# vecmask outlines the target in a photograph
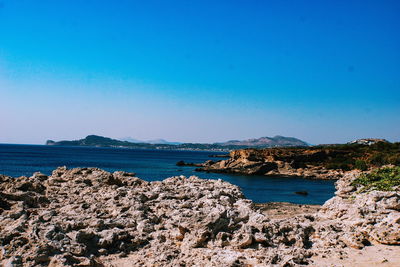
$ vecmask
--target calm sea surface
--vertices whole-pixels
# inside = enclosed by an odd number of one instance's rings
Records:
[[[311,180],[296,178],[233,175],[195,172],[193,167],[179,167],[175,165],[177,161],[194,162],[199,163],[208,160],[219,160],[219,158],[212,158],[208,156],[222,153],[190,151],[143,150],[85,147],[66,147],[31,145],[16,145],[0,144],[0,174],[16,177],[24,175],[28,176],[37,171],[50,175],[52,170],[59,166],[76,167],[96,167],[111,171],[121,170],[136,173],[139,178],[149,181],[162,180],[168,177],[179,175],[189,176],[194,175],[207,179],[222,179],[239,186],[247,197],[255,202],[263,202],[280,201],[304,204],[322,204],[328,199],[332,197],[334,192],[334,181]],[[308,191],[308,196],[295,195],[295,191]]]

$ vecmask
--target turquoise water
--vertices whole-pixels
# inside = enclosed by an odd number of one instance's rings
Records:
[[[194,151],[141,150],[110,148],[84,147],[66,147],[31,145],[16,145],[0,144],[0,173],[15,177],[24,175],[29,176],[34,172],[39,171],[46,174],[50,174],[52,170],[59,166],[76,167],[96,167],[111,171],[121,170],[136,173],[139,178],[149,181],[162,180],[168,177],[179,175],[191,176],[196,175],[205,179],[222,179],[239,186],[247,197],[255,202],[262,202],[281,201],[302,204],[322,204],[328,199],[332,197],[334,192],[334,181],[312,180],[297,178],[291,178],[235,175],[195,172],[193,167],[179,167],[175,165],[177,161],[194,162],[198,163],[208,160],[217,160],[221,158],[211,158],[210,155],[222,154],[214,152]],[[306,191],[310,194],[304,196],[295,194],[296,191]]]

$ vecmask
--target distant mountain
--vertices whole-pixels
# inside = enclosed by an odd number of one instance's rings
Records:
[[[165,144],[174,145],[183,144],[180,142],[172,142],[162,139],[157,139],[144,141],[136,139],[129,137],[124,137],[126,138],[122,138],[119,140],[126,141],[133,143],[139,143],[156,144]]]
[[[274,136],[276,137],[264,137],[257,139],[251,139],[242,141],[234,140],[222,143],[207,144],[195,143],[175,143],[166,141],[162,139],[154,140],[143,143],[136,143],[127,141],[123,141],[95,135],[90,135],[83,139],[70,141],[58,141],[48,140],[45,145],[70,146],[85,146],[108,147],[117,147],[141,149],[156,149],[179,150],[201,150],[224,151],[247,148],[256,148],[279,147],[303,147],[309,145],[305,142],[292,137]]]
[[[155,139],[153,140],[149,140],[144,143],[155,144],[163,144],[176,145],[183,144],[180,142],[172,142],[162,139]]]
[[[117,140],[125,141],[133,143],[146,143],[146,142],[136,139],[129,137],[123,137],[125,138],[120,138]]]
[[[221,143],[215,143],[222,146],[237,146],[260,147],[290,147],[305,146],[309,146],[309,144],[299,139],[292,137],[287,137],[276,135],[278,136],[270,137],[263,137],[255,139],[250,139],[241,141],[237,140],[233,140]]]

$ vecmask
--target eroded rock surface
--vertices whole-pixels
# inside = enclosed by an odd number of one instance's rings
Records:
[[[378,243],[390,245],[400,245],[400,191],[372,191],[364,193],[358,193],[359,189],[352,185],[352,181],[358,176],[350,173],[336,183],[337,187],[336,196],[327,201],[322,207],[316,217],[318,224],[316,224],[316,229],[319,236],[325,245],[333,247],[347,246],[357,248],[361,248],[372,243]]]
[[[61,266],[65,265],[88,266],[101,266],[103,258],[114,256],[121,257],[134,255],[130,262],[134,266],[235,266],[249,264],[297,264],[306,263],[311,255],[308,250],[313,229],[308,219],[300,218],[292,222],[281,223],[272,221],[254,209],[251,201],[244,198],[239,188],[221,180],[205,180],[195,177],[173,177],[160,182],[146,182],[123,172],[109,173],[99,169],[74,169],[58,168],[48,177],[38,172],[31,177],[14,178],[1,176],[1,212],[0,216],[1,258],[3,263],[12,266]]]
[[[398,192],[374,192],[356,194],[357,189],[350,186],[355,174],[347,175],[337,183],[337,195],[326,203],[316,215],[300,215],[289,218],[271,218],[257,209],[250,200],[245,199],[238,187],[220,180],[206,180],[195,177],[172,177],[160,182],[146,182],[129,173],[119,172],[110,173],[96,168],[78,168],[69,170],[64,167],[55,170],[50,177],[36,172],[32,177],[15,178],[0,176],[0,261],[5,266],[120,266],[207,266],[292,266],[313,263],[311,257],[317,255],[344,254],[343,247],[360,247],[376,242],[399,245],[399,211],[400,205]]]

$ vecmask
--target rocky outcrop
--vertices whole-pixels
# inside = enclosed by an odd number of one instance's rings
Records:
[[[313,229],[310,220],[303,218],[296,219],[292,222],[278,223],[271,220],[256,210],[250,200],[245,199],[238,187],[220,180],[205,180],[195,177],[173,177],[160,182],[147,182],[134,177],[128,173],[121,172],[109,173],[99,169],[75,169],[57,168],[49,177],[38,172],[31,177],[14,178],[1,176],[0,191],[0,237],[1,247],[0,260],[8,266],[100,266],[110,257],[115,256],[119,258],[129,256],[131,266],[235,266],[249,264],[297,264],[306,263],[311,255],[308,250]]]
[[[189,163],[182,161],[178,161],[176,164],[176,166],[188,166],[197,167],[201,167],[204,165],[200,163]]]
[[[290,149],[274,148],[272,149],[247,149],[231,151],[229,159],[216,162],[210,161],[204,163],[201,167],[195,170],[200,171],[230,173],[238,173],[248,175],[286,176],[289,177],[301,177],[315,179],[339,179],[345,172],[339,169],[328,169],[321,163],[330,158],[336,156],[342,152],[326,149]]]
[[[349,144],[327,145],[321,145],[304,148],[287,148],[241,149],[230,152],[230,159],[217,161],[213,163],[207,162],[201,167],[196,170],[200,171],[234,173],[253,175],[286,176],[296,176],[315,179],[340,179],[347,172],[353,170],[365,171],[378,168],[387,165],[391,165],[400,166],[400,143],[393,143],[380,141],[376,141],[366,145],[357,143]]]
[[[360,194],[350,185],[356,174],[347,174],[337,184],[337,195],[327,202],[316,215],[302,215],[275,219],[257,209],[250,200],[245,199],[239,188],[221,180],[205,180],[195,177],[186,178],[182,176],[169,178],[158,182],[147,182],[135,177],[131,173],[119,172],[110,173],[96,168],[84,168],[68,169],[64,167],[54,170],[50,177],[36,172],[32,177],[15,178],[0,176],[0,261],[5,266],[119,266],[122,259],[129,266],[292,266],[312,263],[310,256],[337,253],[343,254],[343,247],[360,247],[376,242],[386,244],[399,245],[399,214],[400,204],[398,192],[383,192],[375,191]]]
[[[352,185],[352,181],[358,177],[352,173],[348,173],[342,179],[337,182],[337,187],[336,196],[327,201],[322,207],[317,216],[316,232],[319,239],[323,241],[326,246],[334,247],[347,246],[357,248],[361,248],[372,243],[378,243],[392,245],[400,245],[400,193],[398,190],[394,191],[373,191],[362,193],[357,192],[361,189]]]

